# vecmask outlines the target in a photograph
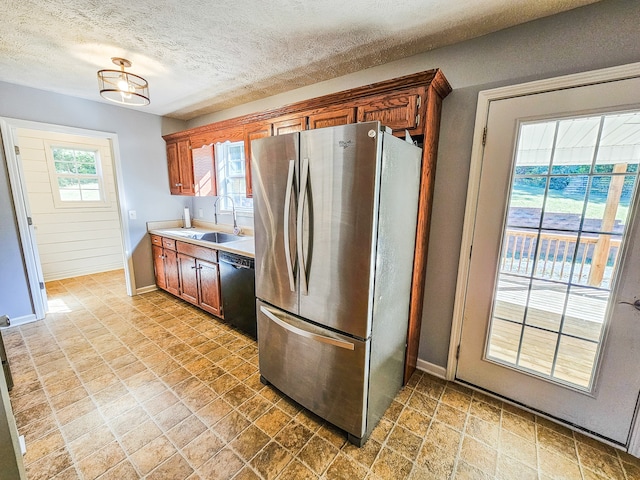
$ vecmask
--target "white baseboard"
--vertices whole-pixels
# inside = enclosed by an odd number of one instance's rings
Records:
[[[155,291],[158,289],[156,285],[154,284],[152,285],[151,285],[139,288],[136,289],[136,295],[138,295]]]
[[[38,320],[38,319],[35,314],[31,314],[19,317],[14,317],[10,318],[10,326],[6,327],[2,327],[2,329],[6,329],[25,324],[34,322]]]
[[[51,273],[44,273],[44,278],[45,282],[55,281],[84,276],[108,272],[116,270],[121,270],[124,268],[121,258],[119,261],[111,264],[102,265],[96,269],[92,264],[85,267],[62,270]]]
[[[416,364],[417,369],[442,379],[446,379],[446,368],[434,364],[421,359],[417,359],[417,366]]]

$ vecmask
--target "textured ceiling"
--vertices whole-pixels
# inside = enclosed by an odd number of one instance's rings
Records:
[[[591,3],[597,0],[185,0],[0,0],[0,80],[103,102],[97,91],[96,70],[113,67],[110,57],[124,57],[134,62],[130,71],[149,80],[151,104],[142,111],[183,119],[187,119],[339,76]]]

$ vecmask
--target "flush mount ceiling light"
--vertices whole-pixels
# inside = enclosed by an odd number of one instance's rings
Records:
[[[143,78],[137,75],[131,73],[125,72],[125,68],[131,67],[132,63],[128,60],[122,58],[112,57],[112,62],[120,67],[120,70],[115,70],[105,69],[97,72],[100,94],[104,98],[117,103],[132,106],[144,106],[150,103],[149,97],[148,82]]]

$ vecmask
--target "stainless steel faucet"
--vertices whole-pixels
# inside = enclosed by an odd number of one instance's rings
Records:
[[[217,225],[217,207],[218,201],[222,198],[227,198],[230,200],[232,208],[233,226],[233,233],[238,236],[242,231],[240,227],[238,227],[237,222],[236,212],[233,199],[230,195],[218,195],[214,203],[214,221]]]

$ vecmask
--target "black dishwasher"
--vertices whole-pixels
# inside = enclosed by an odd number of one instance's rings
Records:
[[[225,321],[246,333],[255,339],[257,334],[255,302],[255,282],[254,259],[247,257],[219,250],[219,260],[221,291],[223,312]]]

